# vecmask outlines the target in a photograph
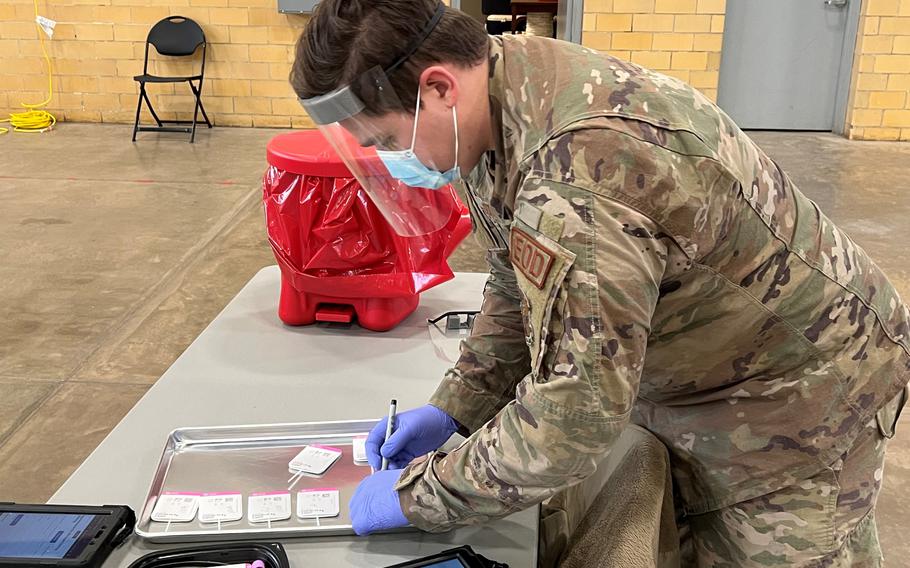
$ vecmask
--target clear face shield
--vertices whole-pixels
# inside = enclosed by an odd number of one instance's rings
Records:
[[[412,55],[442,17],[446,8],[441,4],[419,37],[413,41],[404,55],[386,69],[375,67],[364,73],[351,84],[321,96],[301,100],[302,105],[395,231],[402,236],[420,236],[435,232],[448,224],[460,211],[450,182],[458,177],[457,164],[443,172],[424,155],[419,160],[415,153],[420,107],[419,93],[414,115],[407,114],[387,76]],[[377,116],[366,112],[367,108],[394,109]],[[457,158],[457,117],[453,108],[456,138],[455,158]]]

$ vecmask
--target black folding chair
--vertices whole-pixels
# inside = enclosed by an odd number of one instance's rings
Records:
[[[135,76],[134,80],[141,84],[132,140],[136,142],[136,134],[141,131],[176,132],[191,133],[191,143],[194,142],[198,114],[200,110],[207,126],[212,127],[201,101],[201,94],[205,68],[206,42],[203,30],[194,20],[180,16],[171,16],[161,20],[153,26],[148,35],[145,47],[145,57],[143,74]],[[195,107],[193,120],[163,120],[157,115],[147,94],[146,87],[147,83],[179,83],[187,82],[195,97]],[[149,75],[148,70],[150,45],[154,46],[157,52],[162,55],[176,57],[188,57],[194,55],[199,46],[202,45],[202,58],[200,74],[190,76],[163,76]],[[139,122],[143,99],[158,126],[140,126]],[[191,124],[191,127],[164,126],[167,124]],[[198,80],[198,87],[193,83]]]

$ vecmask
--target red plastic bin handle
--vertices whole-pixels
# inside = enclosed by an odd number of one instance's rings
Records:
[[[352,323],[355,311],[353,307],[348,305],[324,305],[317,308],[315,315],[315,320],[320,322],[339,323]]]

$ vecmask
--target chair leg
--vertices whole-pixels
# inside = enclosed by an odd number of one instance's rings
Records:
[[[190,83],[192,89],[198,100],[199,108],[202,114],[204,121],[209,129],[214,127],[208,117],[203,104],[201,100],[201,87],[202,85],[200,81],[200,86],[198,90]]]
[[[163,123],[162,122],[155,111],[151,102],[144,88],[143,87],[142,93],[145,98],[146,103],[154,120],[155,120],[158,127],[162,127]]]
[[[198,116],[200,101],[200,91],[196,90],[190,81],[190,89],[194,92],[195,96],[195,104],[192,125],[191,139],[190,142],[194,143],[196,129],[196,125]]]
[[[132,136],[132,141],[135,142],[137,134],[143,98],[142,94],[144,91],[144,83],[140,87],[140,93],[138,98],[136,115],[134,124],[134,128]]]
[[[200,98],[200,102],[199,104],[200,108],[200,112],[202,113],[204,120],[206,124],[209,129],[213,128],[213,124],[209,119],[204,108],[204,106]]]

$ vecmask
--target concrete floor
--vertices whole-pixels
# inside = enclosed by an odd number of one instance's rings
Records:
[[[142,134],[138,143],[129,143],[130,129],[125,126],[62,124],[53,133],[40,135],[11,134],[0,137],[0,383],[0,501],[44,502],[258,269],[274,263],[264,233],[259,190],[266,142],[281,131],[219,128],[201,133],[193,146],[181,135]],[[910,175],[910,144],[853,142],[822,134],[755,133],[755,138],[820,206],[870,252],[906,297],[910,299]],[[894,566],[910,556],[910,542],[903,534],[910,524],[910,411],[898,436],[891,444],[879,514],[882,543]],[[452,258],[454,270],[485,271],[481,252],[471,239]]]

